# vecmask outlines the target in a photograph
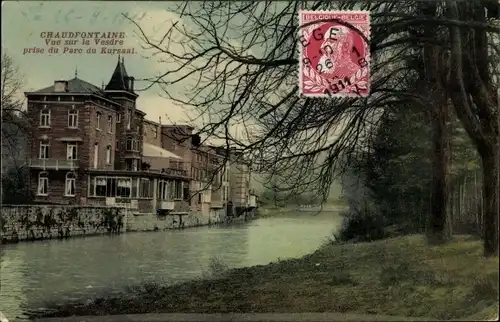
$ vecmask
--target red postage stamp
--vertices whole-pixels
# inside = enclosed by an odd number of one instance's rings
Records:
[[[370,17],[368,11],[300,11],[299,16],[299,84],[300,94],[307,97],[367,97],[370,92],[370,49],[369,45],[370,31]]]

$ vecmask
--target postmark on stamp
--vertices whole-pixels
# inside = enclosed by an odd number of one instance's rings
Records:
[[[367,97],[370,92],[370,49],[369,45],[370,31],[370,17],[368,11],[308,11],[304,10],[299,12],[299,93],[306,97]]]

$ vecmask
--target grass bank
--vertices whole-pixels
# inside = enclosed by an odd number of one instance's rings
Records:
[[[167,313],[182,312],[186,313],[269,312],[338,312],[452,319],[464,318],[478,314],[490,316],[498,312],[498,259],[486,259],[482,257],[482,246],[480,241],[466,236],[455,237],[453,242],[444,246],[428,246],[422,236],[415,235],[367,243],[340,245],[326,245],[315,252],[302,258],[228,271],[217,279],[199,280],[171,286],[146,285],[121,297],[103,298],[87,304],[70,303],[53,308],[53,312],[45,312],[44,316],[95,315],[145,313]]]

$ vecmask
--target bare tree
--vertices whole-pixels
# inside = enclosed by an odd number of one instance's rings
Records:
[[[1,66],[1,114],[2,126],[1,133],[2,155],[2,198],[3,202],[27,202],[23,198],[27,196],[26,185],[27,176],[26,171],[22,167],[26,150],[26,137],[29,126],[28,121],[22,109],[23,103],[23,97],[21,92],[23,84],[23,77],[11,57],[3,52]]]
[[[446,149],[445,125],[450,97],[454,109],[482,156],[485,176],[485,202],[488,206],[485,225],[491,227],[485,237],[485,255],[498,255],[498,207],[498,198],[495,194],[495,175],[498,171],[498,124],[494,101],[491,68],[499,68],[489,64],[488,49],[498,52],[498,45],[487,41],[499,33],[498,26],[486,18],[483,7],[491,7],[491,1],[475,1],[457,6],[453,1],[437,3],[434,8],[420,8],[418,1],[366,1],[346,0],[336,3],[339,9],[368,9],[372,12],[371,52],[372,89],[370,98],[322,99],[304,99],[297,95],[297,64],[296,52],[299,45],[297,18],[299,9],[331,10],[331,1],[295,2],[189,2],[178,5],[177,12],[185,23],[175,23],[160,41],[154,41],[138,26],[138,33],[148,50],[175,66],[165,73],[146,79],[152,86],[159,85],[169,99],[195,109],[205,119],[198,134],[222,139],[227,146],[236,146],[253,157],[253,162],[270,173],[270,177],[278,175],[285,190],[297,193],[314,190],[325,199],[334,176],[349,162],[349,155],[365,148],[364,144],[377,124],[378,117],[384,108],[404,102],[428,104],[430,95],[433,108],[432,114],[436,136],[436,174],[443,178],[436,182],[434,189],[435,200],[439,201],[432,216],[434,228],[442,234],[446,225]],[[424,73],[426,85],[419,88],[419,75],[409,63],[423,48],[422,62],[427,63]],[[195,82],[185,94],[170,90],[172,85],[181,84],[188,79]]]
[[[1,100],[2,112],[11,109],[20,110],[22,105],[22,97],[18,96],[19,95],[23,85],[23,79],[20,73],[18,66],[15,65],[13,60],[10,56],[5,53],[2,54],[1,71]]]
[[[18,68],[11,57],[5,53],[2,54],[1,71],[1,96],[2,130],[2,147],[7,148],[9,152],[19,152],[19,139],[27,129],[27,125],[22,108],[24,100],[21,92],[24,81],[23,77]]]

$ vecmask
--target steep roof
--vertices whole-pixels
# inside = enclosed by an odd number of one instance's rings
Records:
[[[68,81],[68,92],[73,93],[82,93],[95,94],[104,95],[103,91],[98,87],[90,83],[76,77]],[[32,92],[34,93],[50,93],[54,92],[54,85],[48,87]]]
[[[124,63],[124,58],[120,59],[119,55],[117,64],[109,82],[105,88],[107,90],[119,90],[132,91],[129,87],[129,82],[128,84],[129,77],[126,71]]]

